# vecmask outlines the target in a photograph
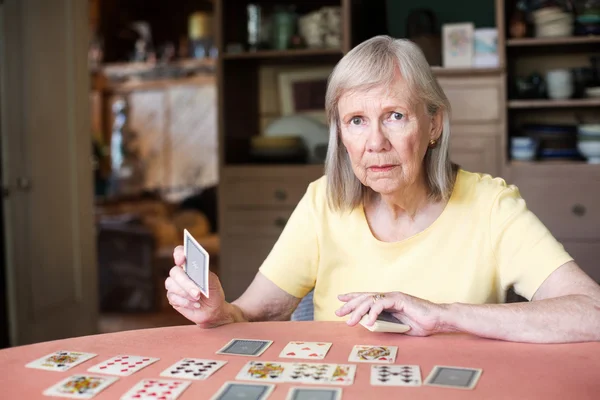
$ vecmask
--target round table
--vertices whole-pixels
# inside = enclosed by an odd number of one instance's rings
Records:
[[[403,398],[436,399],[598,399],[600,395],[600,343],[552,344],[526,344],[490,340],[462,334],[448,334],[419,338],[396,334],[370,332],[360,325],[349,327],[343,322],[267,322],[233,324],[205,331],[193,325],[140,330],[72,338],[4,349],[0,351],[0,397],[4,399],[30,399],[47,398],[41,392],[74,373],[85,373],[89,367],[118,354],[128,354],[161,358],[157,362],[127,377],[122,377],[94,398],[101,399],[117,399],[143,378],[158,378],[161,372],[182,358],[188,357],[224,360],[228,363],[206,380],[193,382],[179,399],[208,399],[227,381],[233,381],[246,362],[252,360],[293,362],[298,360],[277,357],[288,341],[326,341],[334,343],[324,360],[311,362],[346,363],[353,346],[358,344],[399,346],[395,364],[416,364],[420,366],[423,382],[435,365],[481,368],[484,372],[474,390],[468,390],[428,386],[414,387],[384,387],[370,385],[370,363],[358,363],[354,384],[342,387],[344,400],[376,398],[380,399]],[[96,353],[98,356],[64,372],[57,372],[26,368],[27,363],[56,350],[66,350]],[[261,339],[274,340],[273,344],[259,357],[251,357],[214,354],[232,338]],[[278,383],[268,400],[285,399],[291,386],[313,387],[317,385]]]

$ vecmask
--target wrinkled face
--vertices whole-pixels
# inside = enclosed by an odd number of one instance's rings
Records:
[[[407,85],[402,77],[399,75],[392,87],[380,87],[370,90],[349,92],[341,96],[338,105],[340,123],[341,139],[346,148],[355,174],[362,183],[380,194],[390,194],[402,190],[423,178],[423,160],[431,139],[437,139],[441,131],[441,113],[433,117],[427,114],[425,105],[410,97]]]

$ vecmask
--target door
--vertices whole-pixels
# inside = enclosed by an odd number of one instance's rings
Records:
[[[89,93],[87,64],[88,28],[87,0],[2,0],[0,4],[0,67],[2,158],[2,174],[8,306],[11,344],[16,345],[95,333],[97,328],[97,291],[95,238],[93,218],[93,186],[91,158],[91,133],[88,100]]]

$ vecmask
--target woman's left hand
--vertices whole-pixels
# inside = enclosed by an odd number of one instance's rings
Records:
[[[338,299],[346,303],[336,311],[336,315],[340,317],[351,314],[346,324],[353,326],[360,322],[364,315],[368,314],[366,323],[369,327],[374,323],[380,313],[385,310],[389,312],[403,323],[411,328],[406,334],[414,336],[426,336],[447,331],[442,319],[447,307],[443,305],[437,304],[399,292],[390,292],[388,293],[379,293],[379,297],[375,297],[376,293],[352,293],[339,295]]]

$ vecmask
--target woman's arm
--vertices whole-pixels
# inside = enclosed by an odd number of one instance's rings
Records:
[[[584,273],[572,260],[554,271],[544,282],[536,292],[531,302],[496,305],[480,305],[452,304],[447,307],[442,317],[449,330],[469,332],[484,337],[514,341],[542,343],[588,341],[600,341],[600,286]]]
[[[600,286],[584,273],[575,263],[571,261],[558,268],[545,281],[536,292],[531,302],[493,305],[437,304],[398,292],[384,294],[382,298],[374,300],[372,293],[356,293],[339,296],[340,300],[347,303],[336,312],[337,316],[351,315],[348,321],[349,326],[357,324],[365,314],[369,314],[367,324],[372,324],[383,310],[389,311],[402,322],[410,326],[409,335],[422,336],[447,332],[464,332],[488,338],[510,341],[540,343],[576,342],[585,341],[600,341]]]

